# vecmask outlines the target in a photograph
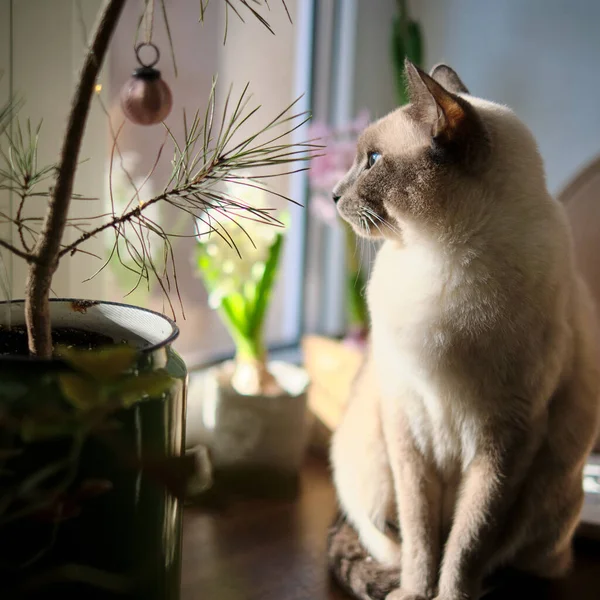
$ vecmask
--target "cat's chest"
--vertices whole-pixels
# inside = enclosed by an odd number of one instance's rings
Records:
[[[418,247],[410,249],[397,249],[390,244],[383,246],[378,254],[368,288],[368,298],[373,324],[381,324],[396,330],[430,322],[440,307],[444,291],[447,267],[431,250],[425,247]]]
[[[405,354],[416,355],[442,352],[448,341],[448,332],[446,327],[449,289],[448,281],[451,276],[452,268],[428,247],[417,247],[409,249],[400,249],[389,244],[383,246],[377,257],[368,288],[368,299],[372,322],[373,342],[385,354]]]
[[[400,420],[407,424],[417,447],[440,471],[450,475],[462,470],[470,463],[477,452],[482,428],[479,406],[470,395],[464,393],[465,387],[449,373],[440,372],[416,355],[408,353],[377,353],[374,347],[376,364],[386,419],[389,426],[396,427]]]
[[[453,330],[448,303],[450,268],[426,249],[399,251],[384,247],[379,256],[369,287],[369,301],[372,317],[372,344],[380,388],[390,407],[389,418],[394,419],[394,410],[401,410],[408,419],[413,437],[421,451],[432,458],[442,470],[452,471],[469,462],[474,454],[477,443],[478,417],[476,408],[464,394],[464,387],[454,373],[444,368],[449,354],[453,352]]]

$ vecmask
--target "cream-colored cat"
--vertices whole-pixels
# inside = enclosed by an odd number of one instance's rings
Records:
[[[483,578],[499,567],[508,566],[543,577],[563,576],[572,561],[571,541],[582,503],[582,468],[596,435],[600,410],[594,317],[586,290],[575,270],[569,230],[561,206],[547,193],[542,162],[532,135],[508,108],[471,96],[453,70],[441,64],[429,76],[408,62],[405,69],[412,102],[370,126],[360,137],[355,164],[333,192],[340,213],[362,237],[384,237],[367,290],[373,328],[371,348],[343,420],[333,439],[331,457],[341,507],[373,558],[400,569],[400,587],[387,596],[391,599],[475,600],[480,596]],[[401,541],[383,532],[386,520],[398,516]]]

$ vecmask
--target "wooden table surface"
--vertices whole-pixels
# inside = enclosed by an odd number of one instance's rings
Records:
[[[343,600],[347,598],[329,579],[325,563],[325,538],[337,505],[325,462],[313,458],[308,461],[302,473],[302,489],[300,497],[294,502],[260,501],[245,501],[232,504],[222,510],[188,509],[185,517],[183,551],[182,600]],[[581,543],[577,544],[576,568],[568,578],[561,582],[520,584],[488,596],[489,600],[600,600],[600,543]]]

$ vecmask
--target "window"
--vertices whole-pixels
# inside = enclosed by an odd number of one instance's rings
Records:
[[[230,12],[227,45],[223,45],[225,2],[210,2],[204,26],[197,24],[198,0],[169,0],[171,32],[175,43],[179,74],[175,79],[165,27],[159,9],[155,16],[153,38],[162,52],[158,66],[173,90],[174,106],[168,122],[175,134],[182,134],[182,111],[204,110],[214,74],[219,73],[218,95],[221,105],[231,82],[236,94],[250,81],[255,103],[263,106],[256,119],[263,122],[303,93],[298,110],[311,108],[315,118],[341,124],[367,108],[374,119],[394,108],[394,76],[389,59],[389,24],[396,8],[395,0],[378,0],[374,11],[372,0],[287,0],[293,26],[278,2],[272,2],[269,19],[277,35],[271,36],[253,18],[242,23]],[[547,165],[549,184],[554,193],[598,151],[593,66],[597,42],[592,19],[580,8],[573,11],[580,30],[565,29],[564,45],[556,46],[552,32],[565,23],[560,8],[550,7],[539,21],[539,6],[495,8],[497,28],[484,27],[490,11],[483,6],[464,16],[451,1],[442,11],[431,1],[411,2],[412,14],[423,26],[428,64],[443,58],[456,65],[474,92],[508,103],[534,130]],[[16,93],[26,101],[21,115],[43,123],[39,160],[44,163],[56,159],[85,40],[102,0],[0,0],[0,102]],[[273,346],[296,346],[305,331],[339,336],[345,329],[342,231],[317,222],[308,210],[287,204],[292,217],[284,259],[267,326],[267,341]],[[118,100],[120,88],[136,64],[133,47],[142,2],[128,2],[99,82],[102,87],[90,114],[76,186],[77,191],[98,201],[74,203],[77,216],[84,217],[100,213],[108,198],[107,187],[112,129],[118,129],[122,121]],[[183,320],[175,294],[171,295],[182,334],[176,345],[191,366],[231,353],[234,346],[217,316],[208,308],[206,294],[193,266],[194,238],[181,238],[175,242],[180,290],[187,319]],[[148,294],[141,289],[125,297],[132,281],[111,267],[92,281],[82,283],[99,263],[83,253],[63,263],[53,282],[55,295],[107,299],[141,304],[169,313],[169,308],[155,285]],[[119,136],[119,147],[134,179],[142,181],[152,166],[164,135],[162,127],[142,128],[126,123]],[[22,261],[1,252],[0,276],[10,282],[10,296],[22,297],[26,272]],[[277,191],[308,204],[306,176],[300,174],[274,182]],[[170,152],[165,152],[145,190],[158,189],[170,172]],[[155,216],[174,230],[192,234],[192,223],[165,211]],[[490,58],[483,61],[472,50],[484,30]],[[524,95],[522,83],[552,64],[553,74],[531,84]],[[84,250],[105,256],[107,239],[89,241]],[[4,193],[0,195],[0,211],[16,211],[15,200]],[[537,20],[531,32],[515,37],[515,29]],[[41,216],[44,206],[29,203],[28,216]],[[11,229],[0,223],[0,236],[11,238]],[[296,132],[296,141],[306,138],[306,130]],[[372,257],[367,250],[364,259],[366,270]],[[556,87],[558,80],[569,84]]]
[[[162,50],[158,67],[173,92],[173,109],[166,122],[176,137],[183,136],[183,110],[189,116],[205,110],[214,77],[218,73],[217,112],[222,108],[230,83],[233,97],[240,94],[246,82],[250,82],[251,105],[262,107],[247,128],[259,128],[311,87],[313,1],[286,0],[294,24],[289,21],[283,6],[273,2],[268,19],[277,35],[271,35],[253,17],[242,22],[230,11],[227,26],[227,45],[223,44],[225,25],[225,2],[210,2],[202,25],[197,22],[199,0],[177,0],[177,10],[171,2],[169,20],[179,74],[175,77],[165,24],[158,6],[153,20],[152,41]],[[73,88],[73,75],[78,70],[87,33],[102,2],[70,0],[52,2],[0,0],[3,45],[0,67],[10,75],[1,81],[3,99],[13,92],[27,99],[22,114],[36,121],[44,119],[39,161],[56,159]],[[157,153],[167,134],[163,126],[141,127],[124,121],[119,102],[119,91],[136,65],[134,44],[142,3],[128,2],[118,26],[98,86],[82,152],[85,161],[80,167],[75,190],[98,200],[75,203],[74,210],[80,218],[104,212],[110,200],[108,185],[112,139],[118,130],[118,149],[114,154],[111,176],[114,202],[128,203],[133,191],[129,177],[139,187],[152,172],[141,191],[142,197],[162,188],[171,173],[171,153],[165,150],[154,168]],[[173,240],[184,319],[175,291],[170,296],[181,333],[176,345],[190,366],[233,352],[233,344],[218,317],[208,306],[206,293],[194,269],[195,238],[180,237]],[[271,346],[297,344],[301,333],[302,275],[306,219],[303,208],[279,201],[292,217],[279,279],[266,328],[266,340]],[[138,278],[112,260],[107,268],[92,281],[81,283],[102,263],[85,254],[64,262],[55,280],[54,293],[59,297],[79,297],[128,302],[171,313],[159,286],[153,283],[149,291],[142,285],[125,297]],[[168,230],[187,236],[194,235],[193,220],[159,206],[152,217]],[[304,203],[305,174],[271,180],[273,190]],[[25,274],[24,266],[18,258],[9,263],[13,297],[22,297]],[[115,236],[91,241],[84,249],[104,257]],[[309,109],[309,93],[298,102],[295,112]],[[308,134],[305,128],[293,134],[298,142]],[[8,197],[1,198],[8,211],[15,208]],[[29,206],[33,214],[40,215],[42,207]],[[146,33],[146,20],[139,32],[141,39]]]

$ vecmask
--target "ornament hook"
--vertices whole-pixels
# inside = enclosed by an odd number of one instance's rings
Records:
[[[135,47],[135,51],[136,57],[140,65],[144,68],[151,68],[155,66],[158,62],[160,58],[160,54],[159,50],[157,46],[151,42],[142,42]],[[146,64],[141,58],[140,53],[144,47],[149,47],[154,50],[155,54],[154,60]]]

